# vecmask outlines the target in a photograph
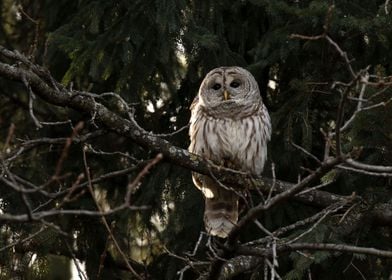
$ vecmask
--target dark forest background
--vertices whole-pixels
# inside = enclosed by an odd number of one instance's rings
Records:
[[[1,0],[0,8],[0,279],[71,279],[70,264],[80,263],[79,279],[202,279],[209,278],[264,279],[392,279],[392,255],[392,124],[391,96],[392,68],[392,4],[388,1],[226,0],[202,1],[182,0],[129,1]],[[256,78],[273,123],[273,133],[264,178],[268,178],[261,191],[251,190],[248,195],[249,209],[267,202],[276,194],[294,185],[321,168],[320,173],[298,192],[317,186],[321,188],[303,199],[290,195],[276,206],[259,213],[241,229],[234,243],[207,237],[203,232],[203,198],[191,181],[191,170],[200,170],[186,162],[180,148],[187,149],[189,143],[187,126],[190,115],[189,107],[205,74],[213,68],[225,65],[238,65],[248,69]],[[129,135],[120,128],[111,127],[98,110],[88,109],[89,100],[137,126]],[[300,241],[303,247],[290,247],[290,240]],[[65,101],[60,100],[69,93],[78,97]],[[44,95],[49,87],[58,95]],[[48,86],[41,88],[35,76]],[[323,194],[323,202],[311,199]],[[139,129],[150,133],[140,138]],[[232,261],[233,271],[223,265]],[[324,168],[330,158],[337,161]],[[100,213],[115,210],[102,218]]]

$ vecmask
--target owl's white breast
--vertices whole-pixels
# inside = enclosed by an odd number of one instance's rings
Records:
[[[265,112],[240,119],[222,118],[214,118],[205,115],[199,110],[192,112],[190,133],[191,139],[190,152],[203,156],[216,162],[222,164],[228,161],[232,164],[234,168],[250,172],[257,175],[261,174],[267,155],[267,142],[270,138],[271,130],[268,113]]]

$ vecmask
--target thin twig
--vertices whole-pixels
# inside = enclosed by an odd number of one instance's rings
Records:
[[[88,280],[88,278],[82,268],[81,268],[78,260],[73,252],[72,247],[66,239],[65,242],[65,243],[70,254],[73,262],[77,270],[78,274],[80,280]]]
[[[376,165],[366,164],[356,161],[355,160],[350,158],[345,161],[346,163],[355,168],[362,170],[364,170],[376,172],[392,172],[392,166],[388,166]]]
[[[0,248],[0,252],[1,252],[10,248],[17,246],[17,245],[25,243],[29,241],[37,236],[47,229],[46,225],[45,227],[44,225],[42,228],[26,237],[21,240],[18,240],[14,242]]]
[[[344,165],[338,165],[337,168],[354,172],[366,175],[374,176],[379,177],[392,177],[392,173],[386,172],[374,172],[361,169]]]
[[[131,206],[131,196],[142,179],[148,173],[151,168],[157,164],[163,159],[163,155],[160,153],[155,156],[155,158],[150,161],[142,170],[142,171],[138,173],[136,177],[132,182],[128,184],[127,188],[127,192],[125,198],[125,204],[129,206]]]
[[[166,133],[158,134],[150,132],[151,134],[152,135],[158,137],[164,138],[169,137],[171,137],[180,133],[183,131],[188,129],[190,125],[188,124],[184,126],[183,126],[180,128],[170,133]]]
[[[31,87],[25,76],[24,77],[23,75],[22,80],[29,93],[29,103],[28,101],[29,108],[29,112],[32,119],[34,123],[37,128],[42,128],[42,126],[40,122],[36,117],[34,113],[34,108],[33,101],[34,103],[35,96]]]
[[[327,213],[331,214],[336,212],[337,211],[342,207],[347,204],[350,200],[349,198],[349,200],[330,205],[321,211],[312,216],[296,222],[287,226],[281,227],[276,230],[271,234],[276,238],[280,237],[289,232],[299,228],[315,222],[318,220]],[[255,240],[245,243],[245,245],[250,246],[252,246],[260,244],[265,244],[270,238],[270,236]]]
[[[266,201],[264,203],[268,202],[271,198],[274,191],[275,191],[276,183],[275,165],[274,163],[273,163],[271,163],[271,170],[272,176],[273,182],[272,180],[272,185],[268,193],[268,195]]]
[[[231,244],[236,242],[234,241],[238,238],[240,230],[248,224],[259,214],[264,211],[271,208],[283,200],[293,196],[304,189],[307,185],[319,178],[328,172],[343,160],[340,158],[334,158],[325,162],[315,171],[302,180],[297,184],[291,188],[273,197],[270,201],[266,203],[262,203],[251,209],[248,212],[237,224],[230,233],[228,239],[226,243]]]
[[[276,279],[280,280],[282,279],[277,272],[274,265],[267,259],[265,259],[265,262],[270,269],[271,273],[271,275],[270,279],[272,280]]]
[[[320,184],[310,188],[308,188],[304,190],[297,194],[297,196],[305,194],[316,190],[327,186],[335,182],[335,180],[330,180],[332,181],[328,181],[324,183]]]
[[[79,132],[80,131],[83,129],[84,125],[84,123],[83,122],[79,122],[75,127],[72,132],[71,136],[67,138],[66,142],[63,149],[59,159],[57,162],[54,175],[51,177],[55,180],[59,177],[62,169],[63,164],[68,154],[68,152],[73,140]]]
[[[196,244],[191,254],[190,252],[189,254],[187,255],[192,257],[195,256],[200,245],[204,235],[208,235],[207,236],[209,235],[204,232],[200,232],[198,240],[196,243]]]
[[[342,203],[341,205],[337,205],[335,209],[330,209],[323,214],[312,226],[305,231],[287,242],[287,244],[293,243],[307,235],[313,231],[327,216],[334,212],[336,212],[345,206]]]
[[[291,146],[292,145],[296,148],[298,149],[306,155],[310,157],[315,160],[318,164],[321,164],[321,161],[314,155],[302,147],[298,145],[293,142],[291,142]]]
[[[3,152],[5,152],[7,149],[9,145],[10,147],[11,140],[14,135],[16,127],[14,123],[11,123],[9,127],[7,135],[3,148]]]

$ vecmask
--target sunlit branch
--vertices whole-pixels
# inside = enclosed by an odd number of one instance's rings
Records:
[[[343,244],[323,243],[285,243],[277,246],[277,251],[282,253],[285,252],[290,252],[299,250],[320,251],[328,251],[349,253],[358,254],[362,254],[379,257],[392,258],[392,251],[376,249],[374,248],[355,246]],[[238,250],[239,253],[246,255],[271,256],[272,250],[268,248],[252,248],[241,246]]]

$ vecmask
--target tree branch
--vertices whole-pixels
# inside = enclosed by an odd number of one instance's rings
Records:
[[[343,252],[359,254],[363,254],[375,256],[379,257],[392,258],[392,251],[383,250],[372,248],[356,246],[349,245],[343,244],[321,243],[283,243],[285,244],[278,245],[276,250],[279,252],[290,252],[299,250],[320,251],[326,251]],[[272,255],[272,251],[271,248],[260,248],[240,247],[237,252],[243,255],[255,255],[263,257],[267,257]]]

